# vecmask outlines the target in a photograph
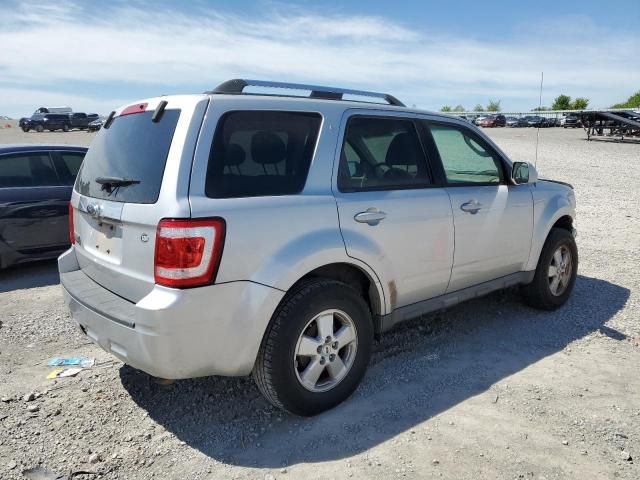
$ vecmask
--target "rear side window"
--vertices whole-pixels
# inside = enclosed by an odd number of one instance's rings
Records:
[[[15,187],[24,187],[55,186],[61,184],[55,171],[49,153],[29,153],[6,155],[0,156],[0,188]]]
[[[205,192],[208,197],[215,198],[248,197],[295,194],[300,192],[304,187],[321,125],[321,116],[317,113],[270,111],[238,111],[225,114],[218,123],[208,163]]]
[[[58,152],[53,154],[55,159],[55,164],[59,174],[62,178],[64,184],[69,185],[73,185],[84,158],[85,154],[80,152]]]
[[[153,111],[116,117],[109,128],[100,130],[86,155],[76,182],[75,189],[81,194],[91,197],[131,203],[151,204],[157,202],[169,150],[180,114],[179,109],[166,109],[159,123],[151,122]],[[139,183],[110,189],[106,189],[95,180],[99,177],[115,177],[139,181]]]
[[[425,156],[413,122],[409,120],[390,118],[352,117],[347,124],[341,155],[338,176],[338,189],[343,192],[413,188],[418,188],[431,184]]]
[[[502,172],[499,159],[495,157],[490,148],[482,141],[458,128],[440,125],[430,125],[429,128],[438,151],[445,171],[447,182],[451,184],[499,184],[502,179]]]

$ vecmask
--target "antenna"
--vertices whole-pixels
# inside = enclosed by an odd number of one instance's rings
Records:
[[[540,128],[540,123],[538,123],[536,134],[535,160],[534,165],[537,169],[538,151],[539,134]],[[538,112],[542,111],[541,110],[541,103],[543,84],[544,76],[544,72],[541,72],[541,78],[539,96],[539,105]]]

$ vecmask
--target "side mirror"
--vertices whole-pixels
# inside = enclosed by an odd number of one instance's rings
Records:
[[[511,179],[514,184],[528,184],[536,183],[538,179],[538,176],[536,168],[528,162],[514,162],[512,166]]]

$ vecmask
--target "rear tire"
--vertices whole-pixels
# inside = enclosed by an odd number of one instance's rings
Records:
[[[64,124],[62,128],[62,129],[64,132],[68,132],[70,129],[68,125],[66,124]]]
[[[253,371],[253,377],[258,387],[267,400],[275,406],[296,415],[311,416],[332,408],[347,399],[355,390],[364,376],[370,358],[373,339],[373,328],[370,311],[365,301],[355,290],[345,283],[326,279],[311,279],[300,284],[287,294],[276,311],[264,337]]]
[[[569,298],[575,283],[578,264],[578,251],[573,235],[565,229],[553,228],[548,236],[540,256],[533,281],[529,284],[523,287],[523,292],[526,303],[535,308],[546,310],[555,310],[564,304]]]
[[[41,125],[37,125],[35,128],[36,132],[40,133],[44,131],[44,127]]]

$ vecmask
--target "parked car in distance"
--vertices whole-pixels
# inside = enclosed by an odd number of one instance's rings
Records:
[[[527,126],[532,127],[544,128],[550,126],[548,121],[545,117],[537,115],[529,115],[531,116],[526,116],[523,118],[527,121]]]
[[[77,112],[69,115],[70,125],[70,129],[76,129],[83,130],[88,129],[89,124],[99,118],[99,116],[93,113],[89,114]]]
[[[98,119],[100,117],[96,114],[89,114],[77,112],[72,114],[62,113],[35,113],[29,118],[24,117],[19,120],[19,127],[25,132],[32,130],[39,132],[46,130],[53,131],[58,130],[69,131],[75,128],[82,130],[87,129],[89,123]]]
[[[479,115],[474,118],[472,123],[477,126],[482,121],[488,116],[484,114],[481,115]]]
[[[91,132],[95,132],[100,130],[104,124],[104,120],[99,118],[92,121],[88,124],[87,131]]]
[[[502,127],[506,126],[506,117],[500,113],[496,115],[490,115],[479,121],[477,125],[484,127]]]
[[[73,245],[58,260],[63,294],[74,320],[87,337],[126,363],[157,377],[176,379],[213,375],[238,376],[252,374],[261,392],[273,405],[299,415],[312,415],[335,406],[354,392],[366,371],[375,337],[399,323],[505,287],[521,285],[528,304],[549,311],[565,304],[576,280],[578,253],[574,238],[575,196],[570,184],[539,179],[533,164],[512,161],[481,130],[454,116],[409,109],[390,94],[236,79],[204,94],[157,97],[113,111],[93,141],[75,183],[69,227]],[[244,94],[244,88],[254,86],[277,92],[309,91],[309,97]],[[367,99],[362,102],[341,100],[345,96]]]
[[[72,186],[87,149],[83,147],[57,145],[0,145],[0,269],[19,263],[55,257],[70,246],[68,228],[68,215]]]
[[[578,114],[569,113],[564,116],[560,121],[560,125],[564,128],[574,128],[581,127],[582,125],[580,118]]]
[[[524,127],[528,126],[528,124],[524,117],[519,117],[509,116],[511,117],[506,117],[506,126],[509,127]]]
[[[32,130],[39,132],[46,130],[52,131],[59,130],[67,131],[71,129],[69,116],[68,114],[50,113],[35,113],[29,118],[21,118],[19,121],[19,127],[25,132]]]

